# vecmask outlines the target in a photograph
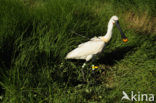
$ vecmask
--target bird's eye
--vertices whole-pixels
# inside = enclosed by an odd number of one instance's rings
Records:
[[[113,21],[113,24],[117,21],[113,19],[112,23]]]

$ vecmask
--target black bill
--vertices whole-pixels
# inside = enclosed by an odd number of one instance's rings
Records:
[[[116,25],[120,32],[122,38],[124,42],[127,42],[128,40],[124,33],[123,32],[120,26],[119,21],[116,21]]]

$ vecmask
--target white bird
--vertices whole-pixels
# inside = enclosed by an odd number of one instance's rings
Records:
[[[105,44],[109,42],[112,36],[112,32],[113,26],[116,22],[116,25],[120,31],[122,37],[124,42],[128,42],[126,41],[128,40],[122,31],[122,29],[121,29],[119,24],[118,17],[116,16],[112,16],[108,23],[108,27],[107,32],[105,36],[94,37],[90,39],[90,40],[79,45],[77,45],[79,46],[67,54],[66,59],[83,59],[87,61],[83,64],[82,68],[84,68],[84,67],[86,64],[86,62],[90,61],[94,56],[102,52],[103,48],[104,48]]]

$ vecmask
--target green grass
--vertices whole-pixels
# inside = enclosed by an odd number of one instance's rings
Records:
[[[156,47],[156,35],[155,28],[146,24],[146,22],[151,22],[153,26],[155,23],[150,21],[155,20],[155,0],[131,0],[133,1],[125,0],[82,0],[37,0],[39,1],[31,0],[26,1],[22,0],[1,0],[0,3],[0,75],[0,95],[2,98],[1,102],[6,103],[74,103],[87,102],[94,103],[98,102],[107,103],[121,103],[122,91],[126,91],[129,95],[131,91],[150,94],[151,93],[156,94],[156,53],[155,55]],[[92,71],[90,66],[92,63],[90,62],[84,70],[86,82],[83,80],[83,76],[81,72],[82,61],[72,61],[64,59],[68,52],[77,47],[77,45],[88,40],[87,38],[95,37],[93,36],[105,35],[108,21],[112,15],[118,15],[121,26],[129,40],[127,43],[123,43],[118,30],[114,27],[112,40],[108,44],[99,58],[93,63],[99,66],[99,69]],[[146,19],[145,25],[141,25],[138,29],[135,25]],[[131,17],[133,21],[128,21],[127,17]],[[132,22],[132,28],[128,26],[130,22]],[[144,16],[148,18],[143,18],[142,14],[147,14]],[[79,36],[74,33],[76,33],[83,35]],[[126,16],[130,12],[131,16]],[[139,21],[133,24],[135,20]],[[140,17],[140,20],[135,18]],[[150,29],[146,27],[152,27]],[[82,37],[83,36],[88,37],[86,38]]]

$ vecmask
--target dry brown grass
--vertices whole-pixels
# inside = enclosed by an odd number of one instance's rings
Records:
[[[151,34],[156,33],[156,25],[155,27],[156,21],[156,17],[153,17],[149,16],[147,12],[146,12],[139,14],[139,15],[132,12],[128,12],[124,13],[124,21],[128,23],[128,26],[126,27],[134,29],[139,32],[149,33]]]
[[[127,28],[132,29],[138,32],[140,32],[144,34],[146,33],[147,34],[156,34],[156,17],[152,17],[151,14],[150,16],[148,11],[146,11],[138,13],[131,11],[126,11],[123,13],[119,12],[118,15],[121,19],[122,18],[125,23],[126,25],[127,23]],[[108,3],[103,3],[99,4],[97,5],[99,6],[93,7],[95,11],[96,14],[101,14],[106,11],[108,11],[104,8],[109,8],[113,10],[112,8],[113,8],[112,4]]]

